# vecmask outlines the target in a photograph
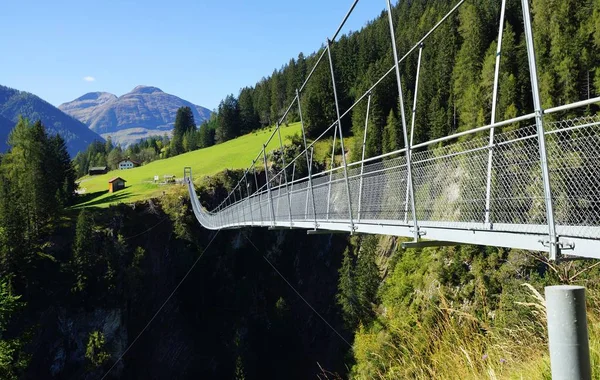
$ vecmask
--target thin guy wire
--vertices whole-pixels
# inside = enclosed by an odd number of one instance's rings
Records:
[[[175,288],[167,298],[149,321],[142,330],[120,356],[102,378],[103,380],[122,359],[125,355],[132,347],[146,330],[158,315],[173,296],[182,284],[211,245],[220,231],[220,229],[215,232],[212,238],[199,256],[195,261],[187,272],[183,277]]]
[[[330,324],[310,303],[309,303],[279,271],[268,259],[265,255],[263,255],[249,237],[245,235],[245,237],[255,249],[258,253],[262,255],[263,258],[274,270],[287,284],[309,307],[320,319],[334,332],[352,349],[352,345]]]
[[[135,235],[124,238],[124,240],[128,240],[142,235],[150,231],[155,228],[159,225],[163,223],[164,221],[168,219],[168,216],[167,216],[153,226],[142,232]]]

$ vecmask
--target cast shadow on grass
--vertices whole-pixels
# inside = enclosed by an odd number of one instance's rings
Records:
[[[71,209],[77,209],[85,207],[91,207],[103,204],[110,204],[131,196],[131,191],[125,191],[130,187],[127,187],[124,189],[116,192],[109,196],[104,197],[104,195],[108,193],[108,190],[100,191],[92,193],[87,194],[83,194],[77,203]]]
[[[93,200],[109,192],[107,191],[109,190],[103,190],[101,191],[93,192],[89,193],[85,193],[77,195],[76,199],[76,203],[72,207],[76,207]]]

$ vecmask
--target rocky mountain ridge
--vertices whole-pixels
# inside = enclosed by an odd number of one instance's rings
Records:
[[[126,146],[142,138],[157,135],[170,134],[173,128],[177,109],[183,106],[191,107],[196,122],[198,125],[210,117],[210,110],[170,94],[166,93],[157,87],[141,85],[136,87],[130,92],[119,97],[106,92],[95,92],[86,94],[70,102],[62,104],[59,108],[87,125],[90,129],[106,138],[110,135],[113,142]]]

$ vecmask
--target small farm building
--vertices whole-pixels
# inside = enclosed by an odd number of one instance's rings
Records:
[[[109,192],[112,193],[125,188],[125,183],[126,181],[120,177],[117,177],[112,179],[108,182],[109,184]]]
[[[130,159],[126,159],[119,162],[118,166],[120,171],[121,170],[130,169],[136,167],[141,165],[139,163],[135,161]]]
[[[100,166],[98,167],[90,167],[88,171],[88,173],[90,176],[95,175],[99,175],[108,173],[107,172],[107,167],[105,166]]]

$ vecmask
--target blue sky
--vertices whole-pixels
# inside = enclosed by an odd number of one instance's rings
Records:
[[[267,76],[301,51],[307,54],[314,52],[335,31],[351,4],[352,0],[306,0],[293,2],[282,0],[161,0],[130,1],[124,0],[3,0],[0,8],[0,84],[34,93],[55,105],[72,100],[88,92],[105,91],[121,96],[140,84],[155,86],[197,104],[213,109],[229,93],[237,94],[241,87],[255,84],[262,76]],[[382,0],[364,0],[359,3],[343,31],[357,30],[385,9],[386,2]]]

